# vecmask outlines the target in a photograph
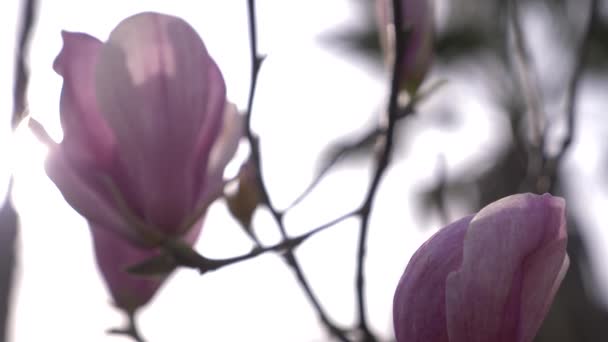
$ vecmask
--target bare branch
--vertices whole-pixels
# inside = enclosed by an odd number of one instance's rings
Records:
[[[264,181],[262,175],[262,166],[259,145],[259,137],[253,133],[251,128],[252,114],[252,109],[258,76],[264,57],[259,54],[257,48],[257,35],[255,5],[255,0],[248,0],[248,12],[250,39],[250,54],[252,66],[251,82],[246,115],[246,134],[251,150],[250,158],[253,163],[256,175],[256,179],[259,189],[262,203],[268,208],[277,224],[283,239],[283,243],[290,243],[286,231],[283,221],[283,214],[276,209],[272,204]],[[295,274],[298,281],[304,290],[309,300],[315,309],[320,319],[332,335],[344,342],[348,342],[343,331],[331,322],[311,288],[291,248],[286,248],[284,255],[284,259]],[[258,244],[258,251],[254,250],[252,254],[265,252]]]
[[[127,326],[123,328],[116,328],[108,330],[107,333],[109,334],[126,336],[131,338],[137,342],[145,342],[144,338],[142,337],[137,325],[135,314],[136,313],[132,311],[127,313],[127,320],[128,318]]]
[[[286,254],[290,253],[304,242],[313,236],[349,218],[354,216],[357,212],[349,212],[327,223],[313,229],[306,233],[293,238],[288,238],[276,244],[265,247],[257,246],[247,253],[239,256],[225,259],[213,259],[207,258],[195,252],[188,247],[188,252],[181,248],[184,246],[175,242],[164,245],[172,254],[176,259],[178,265],[190,268],[195,268],[202,274],[219,269],[223,267],[255,258],[263,254],[270,252],[282,253]]]
[[[372,205],[381,180],[390,162],[390,158],[393,147],[393,139],[396,123],[401,115],[404,117],[412,114],[414,101],[410,101],[407,107],[402,111],[400,111],[398,102],[401,70],[401,62],[402,56],[405,51],[407,32],[398,31],[404,27],[403,22],[403,10],[401,0],[393,0],[393,5],[394,25],[396,29],[395,36],[395,55],[391,84],[391,88],[387,113],[388,119],[386,129],[381,141],[382,145],[377,161],[374,174],[366,195],[364,202],[361,207],[359,212],[361,219],[361,228],[358,242],[356,283],[358,310],[359,328],[364,335],[364,340],[371,342],[377,340],[371,332],[367,323],[365,293],[365,285],[364,268],[370,217]]]
[[[354,142],[343,143],[339,143],[331,147],[326,158],[322,163],[321,169],[310,184],[306,188],[284,211],[285,213],[300,203],[314,190],[333,167],[350,154],[354,153],[374,144],[376,140],[384,133],[380,127],[375,127]]]
[[[386,128],[378,125],[361,135],[356,141],[340,142],[330,147],[324,162],[323,162],[320,170],[309,185],[305,189],[294,201],[286,207],[283,212],[287,212],[300,203],[315,189],[332,168],[349,155],[363,150],[370,146],[375,145],[378,139],[382,137],[386,134]],[[416,104],[422,101],[447,83],[444,79],[432,84],[426,89],[415,94],[411,100],[411,106],[404,108],[399,108],[399,113],[394,120],[399,121],[409,116],[414,109]]]

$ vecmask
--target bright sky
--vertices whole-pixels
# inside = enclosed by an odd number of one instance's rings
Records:
[[[278,1],[260,0],[258,4],[260,49],[269,56],[261,72],[254,114],[254,128],[261,134],[265,171],[273,200],[280,208],[291,201],[303,190],[313,176],[320,152],[328,143],[363,127],[384,104],[385,78],[357,60],[319,41],[319,34],[327,30],[358,25],[353,0]],[[17,174],[14,199],[22,220],[17,291],[12,322],[13,341],[127,341],[106,335],[104,330],[121,325],[122,317],[109,304],[109,297],[96,270],[86,222],[68,206],[43,169],[45,151],[24,128],[11,140],[7,123],[0,128],[0,154],[14,154],[13,164],[0,167],[3,183],[11,169]],[[325,337],[311,308],[288,268],[273,254],[202,276],[190,270],[178,271],[140,316],[140,326],[148,341],[320,341]],[[391,318],[393,290],[411,254],[433,231],[417,229],[421,226],[438,227],[438,218],[417,220],[415,192],[433,181],[438,154],[447,156],[448,172],[461,172],[465,162],[483,163],[483,153],[497,148],[496,137],[507,134],[494,125],[504,123],[480,96],[470,96],[472,87],[452,82],[445,91],[459,100],[463,122],[450,132],[432,126],[432,104],[446,99],[441,94],[420,109],[420,116],[410,122],[406,147],[401,149],[380,190],[372,220],[367,269],[369,318],[375,331],[386,337],[392,336]],[[119,21],[138,12],[152,10],[180,16],[197,29],[225,76],[229,98],[243,109],[249,85],[249,56],[245,1],[164,1],[109,0],[101,1],[55,0],[42,1],[31,51],[30,114],[43,123],[57,141],[61,139],[58,110],[61,79],[50,67],[61,46],[60,30],[83,31],[104,40]],[[332,317],[341,324],[351,324],[355,318],[354,285],[355,251],[358,222],[351,219],[313,238],[297,251],[307,276]],[[300,233],[354,208],[361,202],[369,176],[364,162],[336,170],[310,198],[286,217],[289,233]],[[197,250],[210,257],[226,257],[247,252],[251,245],[230,217],[223,202],[218,202],[210,209]],[[13,51],[17,1],[4,1],[0,6],[0,15],[5,29],[0,32],[2,51]],[[254,221],[264,242],[275,242],[279,237],[267,213],[259,212]],[[0,111],[10,113],[12,80],[6,76],[0,83]],[[1,75],[12,75],[12,53],[0,54]],[[597,159],[599,151],[576,154],[583,164]],[[450,78],[436,69],[434,77]],[[454,209],[453,217],[463,214]]]

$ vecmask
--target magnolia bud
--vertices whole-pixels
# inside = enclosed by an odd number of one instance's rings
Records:
[[[376,0],[376,12],[381,44],[387,66],[392,67],[394,63],[396,43],[395,34],[405,34],[405,46],[400,55],[400,88],[407,90],[410,94],[414,94],[423,81],[431,65],[433,54],[434,26],[434,11],[433,0],[401,0],[402,14],[402,27],[395,28],[393,21],[393,6],[391,0]]]
[[[439,231],[418,249],[410,261],[397,287],[394,299],[393,316],[397,342],[532,342],[550,306],[569,265],[566,249],[567,240],[564,199],[548,195],[519,194],[504,198],[487,206],[475,215],[468,216],[452,223]]]

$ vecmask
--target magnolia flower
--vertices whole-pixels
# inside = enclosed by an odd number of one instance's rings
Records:
[[[434,11],[433,0],[401,0],[402,12],[402,27],[396,31],[407,34],[405,47],[401,54],[400,67],[401,73],[400,78],[401,88],[407,90],[410,94],[414,94],[424,79],[431,66],[433,54],[434,24]],[[393,22],[393,6],[391,0],[376,0],[376,12],[378,28],[380,35],[380,41],[385,57],[385,62],[392,67],[395,56],[395,28]]]
[[[550,306],[569,265],[566,249],[567,240],[564,199],[548,195],[519,194],[504,198],[487,206],[476,214],[461,219],[443,228],[421,246],[411,259],[398,285],[394,299],[393,316],[397,342],[532,342]]]
[[[142,278],[125,273],[125,268],[157,254],[160,239],[180,239],[192,246],[202,227],[202,214],[206,207],[223,189],[223,169],[234,153],[242,133],[242,123],[234,105],[227,104],[223,77],[200,38],[191,26],[179,18],[155,13],[141,13],[125,19],[114,29],[105,43],[83,33],[62,32],[64,45],[53,67],[63,78],[60,113],[64,136],[60,145],[50,140],[40,125],[33,121],[30,126],[50,146],[46,172],[71,206],[89,221],[98,263],[117,305],[130,311],[146,303],[156,291],[166,276]]]

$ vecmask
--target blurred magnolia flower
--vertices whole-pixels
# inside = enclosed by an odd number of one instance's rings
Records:
[[[203,42],[191,26],[179,18],[155,13],[141,13],[125,19],[113,31],[105,43],[83,33],[63,32],[63,47],[53,67],[64,78],[61,100],[61,120],[64,136],[60,145],[52,141],[37,122],[31,121],[30,126],[50,148],[46,167],[47,173],[71,206],[87,219],[92,232],[98,264],[117,305],[127,310],[133,310],[147,302],[154,294],[169,272],[149,279],[125,273],[126,268],[157,255],[163,239],[179,239],[191,246],[200,234],[204,210],[223,191],[223,168],[233,156],[242,133],[242,121],[234,106],[226,102],[225,83],[218,67],[208,53]]]
[[[550,306],[569,265],[566,249],[567,240],[564,199],[548,195],[519,194],[504,198],[487,206],[476,214],[461,219],[442,229],[421,246],[411,259],[398,285],[394,299],[393,316],[397,342],[532,342]]]
[[[434,9],[433,0],[401,0],[402,12],[402,27],[396,31],[406,35],[405,51],[402,51],[400,63],[401,70],[400,81],[401,88],[407,90],[410,94],[414,94],[424,79],[432,64],[434,32]],[[393,5],[391,0],[376,0],[376,14],[381,46],[385,57],[385,63],[392,68],[396,55],[395,28],[393,22]]]

